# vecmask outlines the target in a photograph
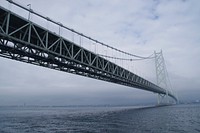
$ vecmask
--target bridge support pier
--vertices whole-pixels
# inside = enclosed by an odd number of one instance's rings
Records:
[[[166,95],[162,94],[158,94],[157,97],[157,104],[160,105],[165,105],[170,104],[169,99],[169,95],[167,93]]]

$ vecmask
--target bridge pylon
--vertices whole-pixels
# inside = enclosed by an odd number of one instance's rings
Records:
[[[140,89],[156,93],[169,96],[176,100],[177,98],[171,92],[166,90],[167,86],[162,87],[158,86],[162,83],[166,83],[166,73],[164,61],[162,53],[156,53],[155,51],[156,61],[157,79],[158,85],[155,84],[134,73],[123,67],[123,65],[119,65],[107,59],[109,55],[102,57],[100,52],[93,52],[89,50],[83,46],[82,38],[86,44],[91,42],[102,46],[123,54],[134,57],[135,60],[151,59],[153,57],[144,57],[132,54],[113,47],[76,31],[72,29],[67,27],[60,23],[55,21],[32,10],[31,7],[29,9],[17,3],[12,0],[5,0],[14,6],[12,8],[21,8],[23,13],[17,13],[5,8],[0,5],[0,56],[6,58],[16,60],[27,63],[61,71],[104,81]],[[52,26],[57,26],[59,32],[55,32],[55,30],[51,30],[37,23],[32,20],[30,14],[27,19],[21,15],[25,13],[32,14],[42,20],[41,22],[52,24]],[[73,38],[64,36],[60,33],[61,28],[63,32],[72,34]],[[73,35],[77,35],[76,36],[81,39],[76,40]],[[113,59],[123,60],[123,58],[114,58]]]
[[[169,95],[168,95],[171,90],[172,89],[168,86],[167,81],[167,75],[168,77],[166,67],[163,55],[162,50],[161,51],[157,53],[158,52],[154,52],[155,56],[155,61],[156,73],[156,77],[157,85],[165,89],[166,90],[166,94],[158,94],[158,99],[157,97],[158,105],[165,104],[169,104],[170,100],[169,102]]]

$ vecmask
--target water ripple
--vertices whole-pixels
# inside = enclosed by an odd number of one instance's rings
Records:
[[[68,132],[85,133],[99,133],[103,132],[114,133],[123,133],[121,132],[130,133],[161,133],[186,133],[190,132],[195,133],[199,133],[200,131],[199,124],[200,126],[200,105],[180,105],[176,106],[171,106],[155,108],[141,108],[137,109],[133,107],[118,107],[77,107],[74,108],[70,107],[36,107],[38,108],[30,107],[0,107],[0,133],[17,133],[15,132],[23,133],[32,133],[39,132],[44,133],[48,132],[53,133],[64,133]]]

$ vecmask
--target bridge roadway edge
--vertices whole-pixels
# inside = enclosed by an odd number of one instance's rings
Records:
[[[0,32],[1,42],[0,46],[1,52],[1,56],[12,59],[32,64],[50,68],[75,74],[76,74],[88,77],[102,80],[123,85],[140,89],[150,91],[157,93],[166,94],[166,93],[163,89],[148,81],[139,76],[132,73],[109,61],[97,55],[95,55],[101,62],[105,62],[111,66],[114,66],[122,69],[119,69],[125,71],[125,76],[123,76],[122,71],[120,74],[112,73],[111,72],[111,71],[101,67],[92,65],[88,66],[85,62],[79,59],[77,60],[74,59],[74,54],[72,60],[69,59],[59,55],[53,51],[45,49],[39,46],[32,44],[29,42],[20,39],[14,36],[10,36],[9,34],[5,34],[6,32],[7,31],[2,31]],[[33,49],[42,53],[42,52],[50,54],[46,58],[38,55],[37,54],[28,52],[23,50],[22,48],[18,47],[19,43],[23,47],[27,49]],[[0,13],[2,14],[6,12],[8,16],[9,12],[11,16],[20,17],[17,19],[22,19],[23,22],[30,23],[30,22],[7,10],[0,6]],[[78,51],[85,51],[89,52],[90,57],[91,56],[95,53],[92,53],[75,44],[71,44],[75,46],[74,47],[78,48]],[[4,22],[1,22],[6,20],[1,19],[0,25],[2,30],[3,29],[10,29],[11,25],[6,25],[6,28],[2,26]],[[14,45],[14,47],[11,47],[4,43],[6,40],[12,42]],[[31,24],[36,26],[36,28],[41,28],[39,29],[46,30],[33,23]],[[62,58],[65,59],[67,63],[65,63],[61,62]],[[34,61],[28,60],[30,58],[37,58]],[[29,35],[33,38],[37,38],[37,37],[33,35]],[[57,55],[60,60],[56,60],[55,58]],[[27,60],[24,58],[19,57],[22,56],[27,57]],[[168,94],[173,98],[175,98],[172,94]],[[52,68],[54,63],[57,67]],[[85,57],[81,57],[81,59],[85,60]],[[51,58],[53,54],[54,59],[51,59]],[[52,66],[50,67],[49,67],[50,63]],[[16,56],[17,54],[19,58]],[[4,10],[3,12],[1,11]],[[71,43],[73,42],[68,42]]]

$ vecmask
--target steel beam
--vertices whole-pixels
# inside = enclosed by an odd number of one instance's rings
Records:
[[[123,85],[141,89],[157,93],[164,94],[166,93],[166,90],[121,67],[112,62],[101,57],[93,52],[83,48],[84,47],[79,46],[65,38],[50,31],[16,14],[0,6],[0,14],[5,14],[0,16],[0,56],[28,63],[62,71],[92,78]],[[170,93],[169,95],[173,97]],[[3,24],[6,22],[6,25]]]

